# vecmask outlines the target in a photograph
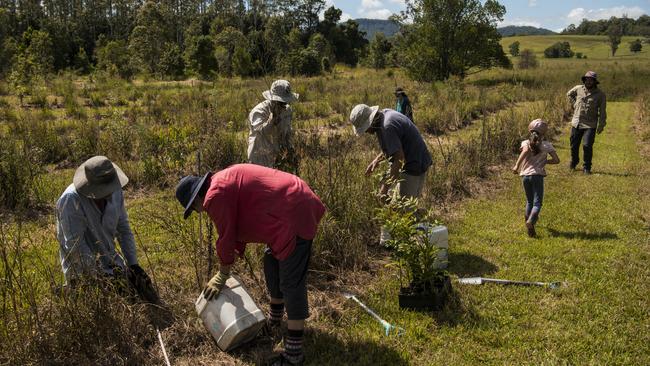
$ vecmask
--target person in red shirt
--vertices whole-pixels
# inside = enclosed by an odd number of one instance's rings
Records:
[[[318,225],[326,209],[319,198],[304,181],[295,175],[253,164],[238,164],[214,173],[207,173],[203,177],[189,176],[182,178],[176,189],[176,197],[185,209],[184,218],[188,218],[192,211],[207,212],[217,228],[219,237],[216,243],[216,250],[221,263],[219,272],[208,282],[203,293],[208,300],[218,295],[230,275],[230,269],[237,256],[243,256],[247,243],[265,243],[264,270],[267,287],[271,297],[270,324],[275,327],[280,324],[286,306],[288,335],[285,341],[285,350],[277,359],[275,364],[297,365],[303,363],[304,357],[302,350],[304,320],[309,316],[306,283],[306,278],[313,240],[317,232]]]

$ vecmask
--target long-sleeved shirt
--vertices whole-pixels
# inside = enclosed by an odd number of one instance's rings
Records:
[[[282,146],[289,146],[292,133],[291,123],[292,115],[292,108],[288,105],[282,112],[279,117],[279,122],[275,125],[271,119],[271,101],[265,100],[254,107],[249,116],[249,123],[248,156],[249,162],[255,164],[273,168]]]
[[[129,265],[138,264],[134,236],[130,227],[124,203],[123,193],[121,189],[116,191],[108,197],[103,214],[92,199],[79,194],[72,183],[63,193],[56,204],[57,229],[57,238],[60,244],[59,253],[62,267],[66,281],[84,274],[97,273],[113,274],[113,266],[126,267],[122,257],[117,253],[114,240],[118,239],[122,253]]]
[[[596,88],[589,90],[583,85],[578,85],[573,88],[567,93],[567,97],[574,107],[574,111],[571,125],[575,128],[585,129],[590,128],[595,128],[599,127],[604,128],[606,124],[606,99],[605,95],[600,89]]]
[[[242,255],[247,243],[265,243],[271,249],[273,256],[279,260],[284,260],[294,251],[296,243],[296,235],[309,241],[316,236],[318,225],[326,210],[319,198],[304,181],[295,175],[253,164],[238,164],[215,173],[212,178],[202,206],[216,226],[219,236],[216,243],[217,254],[223,264],[228,265],[234,262],[236,254]]]

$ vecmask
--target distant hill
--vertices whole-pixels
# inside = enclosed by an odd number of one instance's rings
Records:
[[[399,31],[399,26],[396,24],[388,20],[376,19],[371,19],[362,18],[353,20],[359,24],[360,30],[366,33],[366,39],[371,40],[373,39],[376,33],[381,32],[387,37],[391,37]]]
[[[377,32],[382,32],[386,37],[390,37],[396,34],[399,30],[399,26],[389,20],[375,19],[360,18],[358,19],[354,19],[359,25],[360,30],[366,33],[366,39],[372,40]],[[528,26],[508,26],[504,27],[498,28],[498,32],[504,37],[514,36],[535,35],[552,35],[557,33],[547,29]]]
[[[557,33],[547,29],[534,27],[530,26],[507,26],[505,27],[498,28],[498,32],[504,37],[514,36],[535,35],[552,35]]]

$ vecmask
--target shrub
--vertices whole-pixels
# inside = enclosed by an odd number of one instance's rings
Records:
[[[537,68],[538,66],[538,62],[535,54],[532,50],[528,49],[526,49],[521,52],[521,54],[519,62],[519,68],[524,69],[528,69]]]
[[[520,46],[520,42],[518,41],[516,41],[509,45],[509,49],[510,53],[513,57],[515,57],[519,56],[520,52],[519,50]]]
[[[574,56],[574,52],[571,50],[569,42],[558,42],[553,45],[547,48],[544,52],[545,58],[571,58]]]
[[[10,138],[4,138],[2,144],[0,144],[0,207],[12,210],[27,208],[34,200],[35,187],[33,181],[34,177],[40,172],[40,167],[33,162],[32,155],[27,147],[21,141]]]

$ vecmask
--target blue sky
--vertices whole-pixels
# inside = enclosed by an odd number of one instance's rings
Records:
[[[583,18],[594,20],[599,19],[606,19],[612,16],[621,16],[625,14],[634,19],[643,14],[650,14],[650,0],[516,0],[500,0],[501,5],[506,5],[507,13],[501,25],[529,25],[558,31],[572,23],[578,25]],[[343,11],[343,21],[352,18],[374,18],[385,19],[392,14],[405,9],[405,0],[327,0],[328,5],[334,5]]]

